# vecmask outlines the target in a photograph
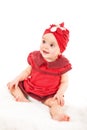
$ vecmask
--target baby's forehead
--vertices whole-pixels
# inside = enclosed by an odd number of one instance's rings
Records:
[[[52,33],[48,33],[42,36],[43,39],[55,42],[57,42],[56,38],[55,37]]]

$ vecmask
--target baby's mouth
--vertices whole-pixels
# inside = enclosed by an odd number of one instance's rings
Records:
[[[44,50],[43,51],[44,54],[48,54],[50,53]]]

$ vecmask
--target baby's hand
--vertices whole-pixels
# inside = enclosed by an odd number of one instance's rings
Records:
[[[64,95],[56,93],[54,96],[54,99],[56,99],[59,105],[62,106],[64,105]]]
[[[18,83],[20,83],[16,80],[14,80],[8,83],[7,84],[8,89],[12,89],[14,87],[18,87]]]

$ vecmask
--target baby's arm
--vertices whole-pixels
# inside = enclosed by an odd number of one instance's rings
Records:
[[[31,73],[32,68],[29,64],[28,67],[21,73],[19,73],[21,74],[17,76],[16,79],[19,79],[17,80],[22,81],[28,77]]]
[[[57,99],[59,105],[60,104],[62,107],[64,104],[64,94],[67,89],[68,85],[68,76],[66,72],[65,75],[64,73],[61,77],[61,80],[59,88],[57,92],[54,96],[55,99]]]
[[[19,82],[22,81],[28,77],[31,73],[32,67],[30,65],[21,73],[13,80],[7,84],[7,86],[9,89],[13,87],[13,86],[17,87]]]
[[[68,84],[68,74],[66,73],[67,74],[63,74],[61,77],[61,81],[58,92],[59,93],[63,95],[64,95],[65,91],[67,90]]]

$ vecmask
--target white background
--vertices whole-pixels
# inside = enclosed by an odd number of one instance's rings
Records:
[[[87,57],[86,59],[87,51],[87,32],[86,34],[87,28],[87,16],[86,12],[87,12],[86,0],[33,0],[0,0],[0,87],[4,87],[7,83],[8,82],[14,78],[22,71],[27,67],[27,57],[29,52],[36,49],[39,49],[39,47],[41,39],[44,29],[53,23],[59,23],[64,22],[66,27],[70,30],[70,40],[68,44],[67,49],[64,53],[65,56],[69,59],[72,64],[72,69],[69,74],[70,78],[70,82],[68,91],[67,92],[68,97],[72,97],[69,100],[77,105],[81,105],[87,103],[86,98],[87,100],[87,94],[86,90],[87,86],[87,75],[86,77],[87,71]]]

